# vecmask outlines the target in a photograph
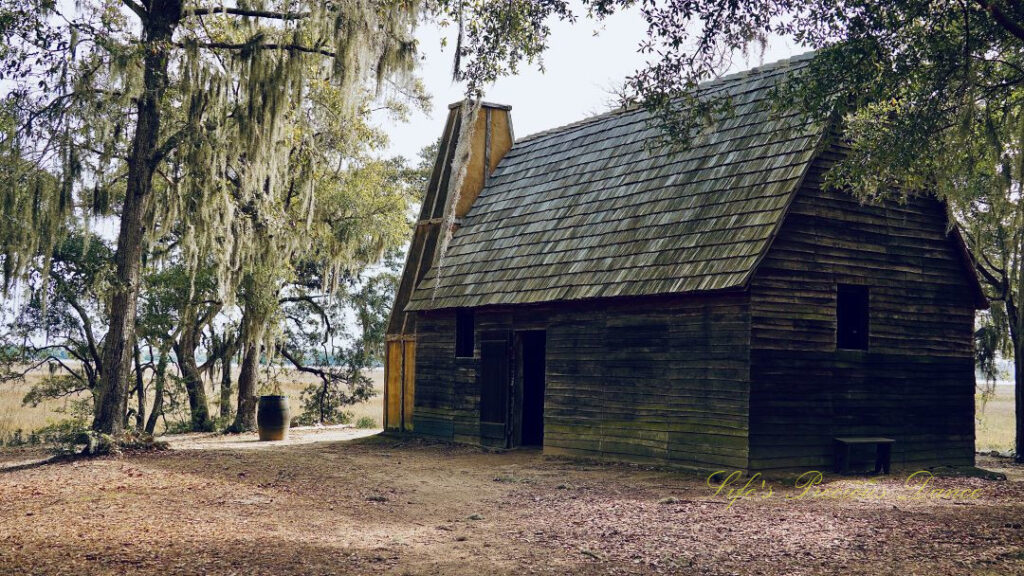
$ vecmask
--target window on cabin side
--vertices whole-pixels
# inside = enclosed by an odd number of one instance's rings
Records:
[[[455,344],[455,357],[473,357],[474,353],[474,318],[472,310],[457,310],[456,315]]]
[[[837,329],[836,344],[838,349],[868,350],[869,319],[869,295],[867,286],[848,285],[840,284],[837,288]]]

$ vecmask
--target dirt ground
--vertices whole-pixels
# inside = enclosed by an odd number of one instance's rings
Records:
[[[867,486],[864,478],[826,478],[801,498],[792,478],[773,478],[730,505],[725,492],[715,495],[703,474],[551,458],[534,451],[489,453],[471,448],[396,439],[348,429],[298,431],[289,445],[258,444],[245,437],[176,437],[171,451],[21,466],[11,454],[0,468],[0,574],[256,574],[260,575],[437,574],[807,574],[1024,574],[1024,468],[986,457],[978,463],[1007,473],[1007,482],[961,477],[935,477],[924,492],[905,487],[906,470],[877,482],[870,497],[839,497],[843,489]],[[964,497],[920,498],[934,489],[962,491]]]

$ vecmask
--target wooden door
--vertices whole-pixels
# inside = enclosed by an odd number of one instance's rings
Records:
[[[480,435],[482,443],[489,446],[508,447],[510,434],[509,417],[510,404],[511,370],[510,354],[511,350],[509,332],[485,332],[481,334],[480,349],[481,358],[480,383]]]
[[[415,339],[396,339],[387,341],[385,365],[384,414],[384,428],[388,430],[402,430],[409,431],[413,430],[413,422],[415,391]]]

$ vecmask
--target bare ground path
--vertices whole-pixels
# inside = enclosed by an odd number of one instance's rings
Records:
[[[173,450],[278,450],[285,446],[330,442],[348,441],[379,434],[382,429],[361,429],[346,425],[323,426],[294,427],[290,429],[287,440],[271,442],[260,442],[257,433],[229,435],[217,433],[169,435],[161,436],[160,440],[167,441]]]
[[[776,479],[771,497],[747,498],[730,506],[725,498],[713,495],[702,475],[546,458],[538,452],[485,453],[475,449],[374,436],[345,441],[328,434],[358,434],[350,429],[297,434],[292,445],[246,445],[245,439],[209,436],[173,439],[174,451],[58,463],[0,472],[0,574],[252,574],[269,575],[384,574],[621,574],[644,573],[705,574],[1024,574],[1024,470],[1004,462],[981,462],[1002,467],[1012,480],[996,482],[973,478],[936,478],[932,484],[943,489],[980,490],[974,501],[902,499],[904,477],[898,474],[878,483],[892,494],[880,499],[795,498],[791,480]],[[836,490],[858,486],[863,479],[830,479],[827,487]]]

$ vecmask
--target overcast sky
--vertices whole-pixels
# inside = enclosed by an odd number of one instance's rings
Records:
[[[545,72],[541,72],[535,67],[524,67],[517,76],[503,79],[486,89],[485,100],[510,106],[516,138],[573,122],[613,108],[615,97],[610,93],[613,87],[621,85],[627,76],[644,65],[647,57],[638,53],[638,43],[646,35],[646,25],[636,10],[618,14],[600,23],[580,17],[575,25],[553,21],[549,48],[544,57]],[[419,72],[433,98],[433,111],[429,116],[416,111],[409,123],[399,124],[385,120],[384,125],[391,137],[391,152],[413,160],[421,148],[441,136],[449,104],[462,99],[463,87],[451,82],[453,41],[442,51],[440,40],[443,34],[453,34],[453,26],[443,32],[432,24],[422,24],[418,32],[421,53],[426,57]],[[738,56],[734,59],[733,72],[802,53],[804,49],[780,40],[770,44],[764,55],[754,54],[749,58]]]

